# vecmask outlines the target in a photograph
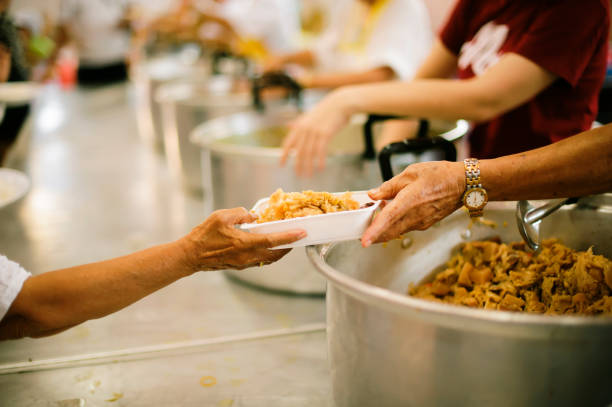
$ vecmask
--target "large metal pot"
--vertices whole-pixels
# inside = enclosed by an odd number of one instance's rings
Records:
[[[329,357],[336,406],[374,405],[379,406],[605,406],[612,402],[612,318],[535,315],[471,309],[412,298],[405,294],[411,283],[418,283],[450,258],[451,250],[466,239],[469,221],[464,211],[458,211],[425,232],[411,232],[408,236],[413,241],[395,241],[365,249],[356,242],[340,243],[332,246],[308,247],[306,252],[316,267],[329,282],[327,294],[327,320]],[[584,250],[592,245],[597,253],[612,256],[612,209],[583,201],[577,205],[563,208],[546,219],[541,228],[542,236],[557,237],[572,248]],[[495,229],[485,226],[472,227],[470,240],[498,235],[505,241],[519,241],[521,237],[515,227],[515,204],[494,203],[487,207],[486,217],[498,225]]]
[[[163,127],[163,137],[165,154],[172,174],[189,192],[202,193],[200,149],[189,140],[192,131],[199,125],[213,118],[246,110],[251,106],[251,95],[247,92],[233,92],[234,81],[232,77],[225,75],[210,76],[207,81],[197,80],[184,80],[173,82],[160,86],[154,98],[160,107]]]
[[[363,158],[364,151],[368,151],[363,135],[364,118],[355,120],[333,139],[324,171],[309,178],[295,176],[291,161],[283,168],[279,167],[281,152],[280,146],[290,120],[297,116],[294,109],[275,109],[264,113],[248,112],[211,120],[195,129],[191,139],[202,147],[202,158],[204,189],[212,192],[213,208],[218,209],[238,206],[251,207],[257,200],[270,194],[280,187],[287,191],[316,190],[332,192],[350,190],[365,190],[380,184],[380,177],[376,162]],[[325,282],[312,268],[303,250],[294,250],[279,262],[258,269],[237,272],[227,271],[228,275],[249,283],[272,290],[304,294],[324,294]]]
[[[160,108],[154,97],[157,89],[162,84],[180,79],[195,78],[203,80],[210,75],[210,68],[207,63],[191,53],[180,52],[182,53],[171,54],[146,60],[134,67],[132,77],[134,85],[136,114],[138,131],[143,142],[157,150],[162,151],[163,147],[162,121]]]

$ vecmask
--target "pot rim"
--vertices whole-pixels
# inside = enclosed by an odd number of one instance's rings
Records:
[[[326,264],[325,257],[338,243],[325,245],[311,246],[306,248],[307,255],[317,270],[331,283],[345,293],[358,300],[363,301],[395,313],[406,313],[422,317],[431,322],[463,328],[471,326],[475,323],[515,328],[521,326],[528,329],[541,328],[547,330],[563,328],[570,329],[579,327],[606,328],[612,328],[612,316],[545,315],[478,309],[428,301],[397,293],[390,290],[365,283],[347,275]]]
[[[257,128],[279,126],[286,126],[286,117],[281,116],[288,111],[280,111],[272,113],[267,112],[261,113],[254,111],[245,111],[231,114],[209,120],[201,124],[192,130],[190,138],[191,142],[199,146],[204,150],[217,153],[239,155],[239,156],[264,157],[276,159],[280,159],[283,150],[279,147],[267,147],[243,145],[217,142],[237,134],[245,134],[253,130],[251,129],[238,129],[232,134],[221,134],[226,132],[234,126],[230,125],[233,121],[244,122],[251,120],[255,122]],[[355,151],[339,152],[329,151],[327,157],[337,162],[349,162],[360,161],[363,154],[363,151]],[[294,157],[295,153],[291,152],[289,157]],[[266,120],[271,120],[267,124]],[[355,124],[360,124],[359,120]],[[241,127],[241,125],[236,125],[236,127]]]

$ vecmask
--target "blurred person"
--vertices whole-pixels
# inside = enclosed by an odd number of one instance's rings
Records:
[[[52,38],[54,28],[50,17],[47,12],[30,9],[23,9],[11,12],[19,31],[25,54],[25,58],[30,68],[32,80],[41,81],[49,78],[48,74],[50,71],[48,63],[55,49],[56,45]]]
[[[225,50],[239,55],[261,60],[269,52],[285,52],[291,49],[298,34],[298,11],[296,0],[179,0],[173,9],[148,24],[138,35],[139,46],[146,44],[158,37],[160,41],[183,42],[196,42],[207,48]]]
[[[312,110],[298,118],[285,141],[281,163],[285,162],[290,151],[296,151],[295,169],[298,173],[311,174],[314,168],[323,168],[328,142],[347,122],[354,113],[373,113],[448,120],[467,119],[476,123],[469,136],[471,155],[477,158],[493,158],[543,146],[590,128],[597,114],[597,96],[604,80],[609,26],[609,2],[604,0],[550,0],[535,2],[524,0],[489,2],[482,0],[459,0],[434,46],[413,81],[348,86],[332,92]]]
[[[78,54],[78,65],[77,78],[80,85],[101,85],[124,81],[127,77],[127,68],[126,59],[129,53],[130,41],[130,24],[128,18],[130,12],[131,0],[60,0],[60,10],[57,31],[57,49],[53,59],[59,58],[62,48],[74,43]]]
[[[195,0],[195,5],[204,16],[214,16],[229,22],[236,35],[236,41],[233,47],[241,54],[256,59],[263,59],[270,53],[276,53],[287,52],[293,49],[299,33],[299,6],[297,0]],[[206,27],[202,27],[199,35],[206,36]]]
[[[521,153],[497,158],[477,161],[476,165],[481,191],[473,191],[484,196],[480,207],[469,214],[474,217],[481,216],[487,201],[507,201],[575,197],[608,192],[612,192],[612,124],[590,130],[547,146]],[[470,192],[466,165],[462,162],[435,161],[410,165],[400,174],[368,193],[371,198],[377,200],[391,200],[375,218],[362,237],[362,246],[367,247],[373,243],[391,240],[410,230],[424,230],[446,217],[465,204],[470,210],[470,204],[466,198]]]
[[[325,32],[313,43],[312,47],[297,52],[272,55],[264,63],[264,70],[268,71],[289,68],[296,64],[313,72],[296,73],[297,81],[305,88],[333,88],[346,85],[383,81],[393,79],[410,79],[430,49],[433,38],[428,12],[422,0],[341,0],[331,12],[333,16]]]
[[[206,220],[181,239],[113,259],[44,273],[33,276],[16,263],[0,255],[0,340],[49,336],[63,331],[91,319],[97,319],[117,311],[166,286],[181,278],[187,277],[199,271],[231,269],[239,269],[276,262],[290,250],[269,250],[273,247],[293,242],[306,236],[306,231],[299,230],[270,234],[258,234],[245,232],[235,228],[236,224],[255,221],[256,217],[242,208],[214,211]]]
[[[9,0],[0,0],[0,83],[7,82],[14,82],[27,81],[30,76],[29,69],[24,54],[23,47],[18,30],[13,20],[8,14]],[[4,161],[8,150],[17,138],[22,127],[28,116],[30,108],[27,104],[22,106],[10,106],[5,109],[4,116],[0,122],[0,167]]]

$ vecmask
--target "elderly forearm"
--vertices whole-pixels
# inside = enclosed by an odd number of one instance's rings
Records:
[[[87,320],[101,317],[121,309],[135,302],[149,294],[181,278],[191,274],[194,270],[185,260],[185,254],[180,243],[176,242],[150,248],[136,253],[110,260],[44,273],[30,278],[25,284],[0,325],[0,332],[4,333],[5,329],[16,321],[27,330],[21,336],[40,336],[46,332],[52,333],[78,324]]]
[[[317,74],[305,78],[303,85],[309,88],[333,88],[350,85],[385,81],[393,79],[395,75],[393,70],[390,68],[385,66],[372,69],[368,71],[356,72]]]
[[[544,199],[562,197],[573,197],[612,191],[612,124],[591,130],[542,148],[518,154],[480,162],[482,182],[489,195],[490,200]]]

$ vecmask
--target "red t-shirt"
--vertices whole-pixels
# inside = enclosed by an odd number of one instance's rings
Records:
[[[477,124],[470,135],[471,155],[477,158],[490,158],[537,148],[589,129],[597,114],[599,92],[605,76],[609,25],[609,0],[460,0],[440,34],[442,43],[458,57],[458,75],[462,80],[482,73],[505,53],[517,53],[559,77],[552,84],[526,103],[488,122]]]

